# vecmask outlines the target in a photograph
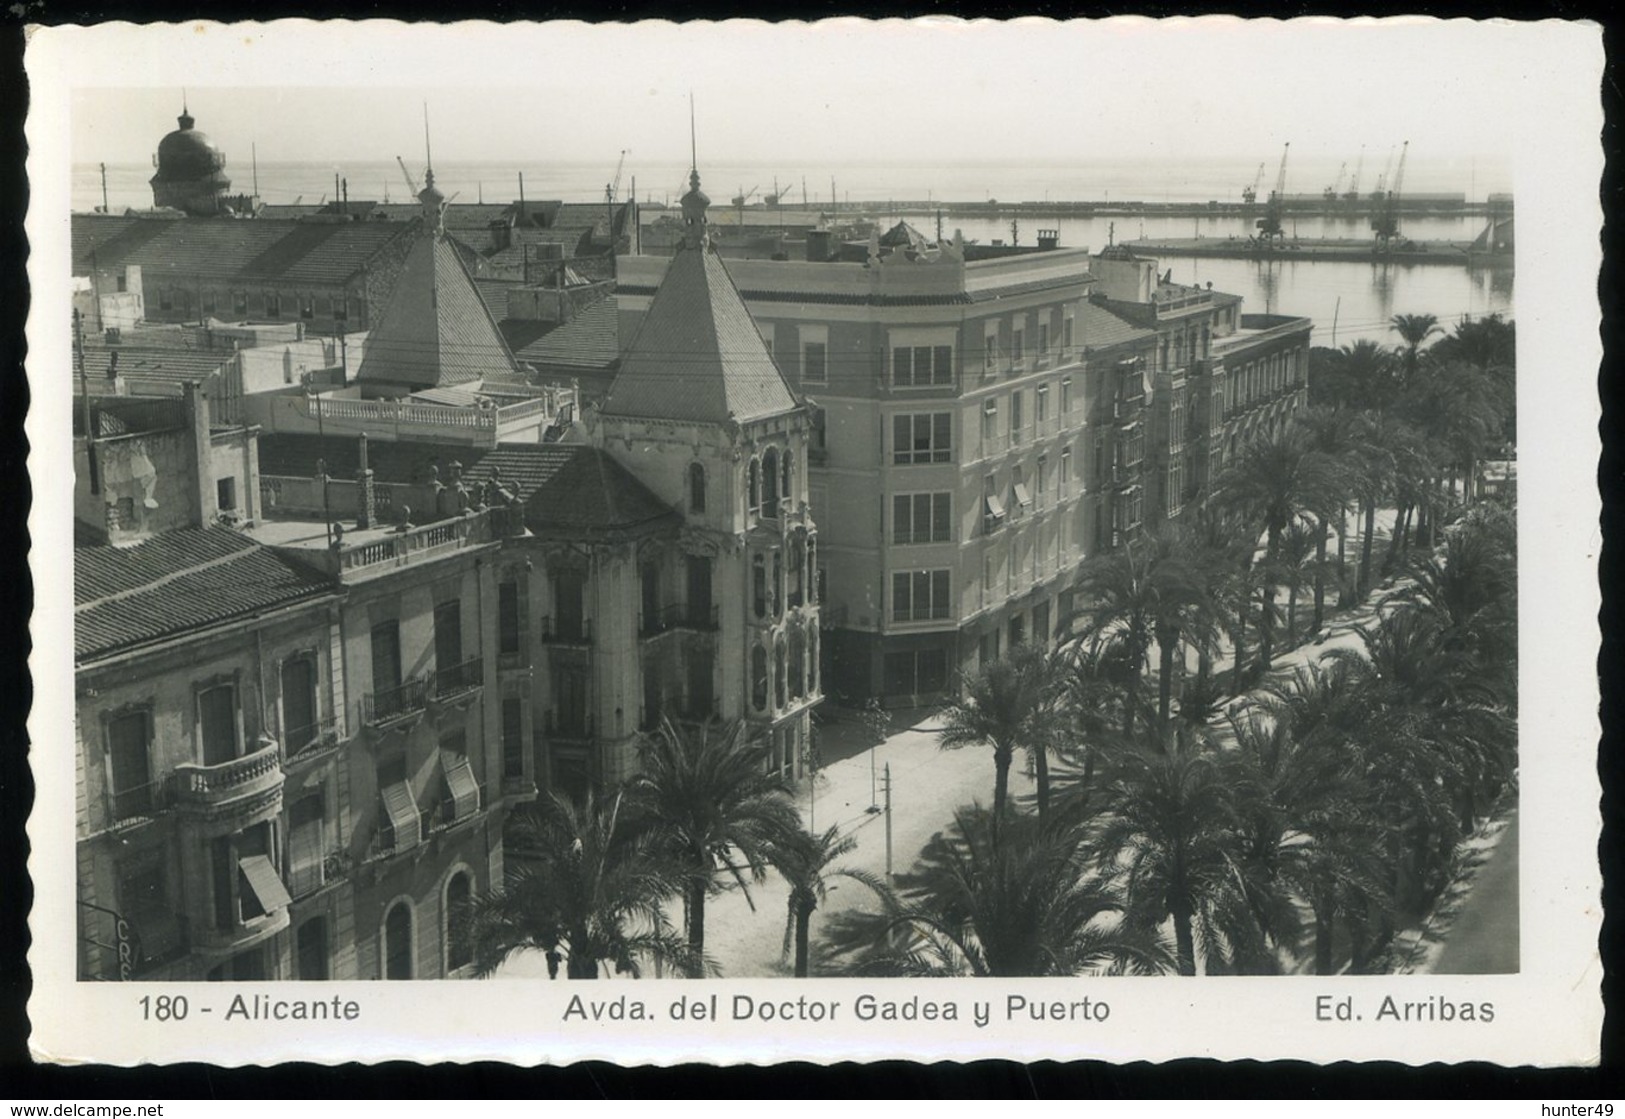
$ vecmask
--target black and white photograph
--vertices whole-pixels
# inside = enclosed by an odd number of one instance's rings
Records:
[[[510,1059],[1194,1055],[1589,1061],[1599,1030],[1594,575],[1600,39],[1593,26],[1452,21],[845,21],[791,24],[291,24],[49,28],[29,48],[35,571],[72,569],[36,612],[34,961],[54,974],[33,1008],[39,1059],[363,1059],[449,1053]]]

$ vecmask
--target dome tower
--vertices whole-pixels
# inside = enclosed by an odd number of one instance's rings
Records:
[[[179,209],[191,216],[212,216],[223,212],[223,201],[230,187],[230,180],[223,172],[227,157],[202,133],[194,128],[195,121],[183,103],[183,111],[178,120],[179,128],[169,133],[160,141],[155,159],[157,170],[151,181],[155,206]]]

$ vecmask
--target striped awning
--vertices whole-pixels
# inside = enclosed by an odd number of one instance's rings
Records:
[[[450,751],[442,751],[443,770],[453,807],[453,820],[460,820],[472,815],[479,810],[479,789],[466,755]]]
[[[267,913],[288,906],[291,902],[291,898],[276,869],[266,855],[255,855],[242,858],[239,862],[242,877],[254,894],[263,910]]]
[[[403,850],[417,845],[421,839],[421,818],[409,785],[405,782],[398,782],[387,786],[382,791],[385,811],[390,821],[394,836],[394,849]]]

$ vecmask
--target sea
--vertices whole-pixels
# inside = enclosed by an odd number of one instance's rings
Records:
[[[806,171],[757,163],[723,161],[703,168],[703,186],[717,207],[748,193],[753,203],[777,191],[789,207],[827,208],[831,198],[886,220],[906,220],[930,235],[938,229],[934,201],[969,202],[1117,201],[1173,202],[1240,201],[1242,188],[1259,179],[1259,197],[1266,195],[1278,175],[1278,160],[1241,160],[1151,158],[1038,163],[958,161],[927,164],[872,161]],[[1385,264],[1168,258],[1160,265],[1175,281],[1204,284],[1245,297],[1244,311],[1304,315],[1315,321],[1314,344],[1343,346],[1362,339],[1394,343],[1390,321],[1395,314],[1434,314],[1447,328],[1467,317],[1514,316],[1514,273],[1512,267],[1474,268],[1449,264]],[[1026,219],[1012,232],[1008,218],[943,215],[944,236],[961,230],[968,240],[1034,243],[1037,228],[1056,229],[1062,246],[1097,248],[1141,238],[1230,238],[1250,235],[1250,220],[1239,216]],[[393,159],[347,163],[283,162],[248,163],[238,158],[227,163],[234,191],[256,191],[267,203],[314,203],[335,197],[335,179],[352,200],[405,201],[413,190]],[[457,202],[507,202],[524,198],[602,201],[615,170],[593,164],[517,160],[511,163],[450,163],[435,167],[437,187]],[[1510,163],[1485,157],[1447,160],[1407,159],[1403,193],[1455,193],[1474,201],[1513,189]],[[618,197],[636,196],[647,205],[674,205],[688,185],[686,165],[627,163],[618,185]],[[105,203],[114,211],[151,206],[151,164],[106,163]],[[1288,165],[1287,192],[1312,194],[1338,181],[1346,190],[1358,157],[1302,161]],[[1470,240],[1485,228],[1484,217],[1423,217],[1403,223],[1403,233],[1413,239]],[[1289,224],[1299,237],[1368,237],[1366,218],[1304,216]],[[86,211],[103,205],[103,172],[100,164],[80,162],[73,167],[72,206]],[[1369,151],[1361,168],[1361,191],[1373,190],[1392,157]]]

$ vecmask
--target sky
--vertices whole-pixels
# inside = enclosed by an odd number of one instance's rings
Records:
[[[1537,96],[1549,68],[1535,49],[1539,26],[1461,21],[1249,21],[1221,18],[1090,22],[829,21],[823,23],[435,25],[299,23],[92,28],[68,37],[61,64],[68,89],[73,160],[144,163],[186,99],[202,130],[231,138],[237,164],[250,136],[262,160],[378,160],[422,150],[422,105],[429,103],[436,161],[465,162],[523,157],[615,163],[621,148],[652,164],[688,161],[688,94],[694,97],[700,161],[782,161],[787,169],[832,164],[1253,157],[1272,161],[1289,140],[1296,158],[1347,158],[1363,144],[1382,154],[1401,139],[1435,159],[1507,156],[1519,138],[1508,124]]]

